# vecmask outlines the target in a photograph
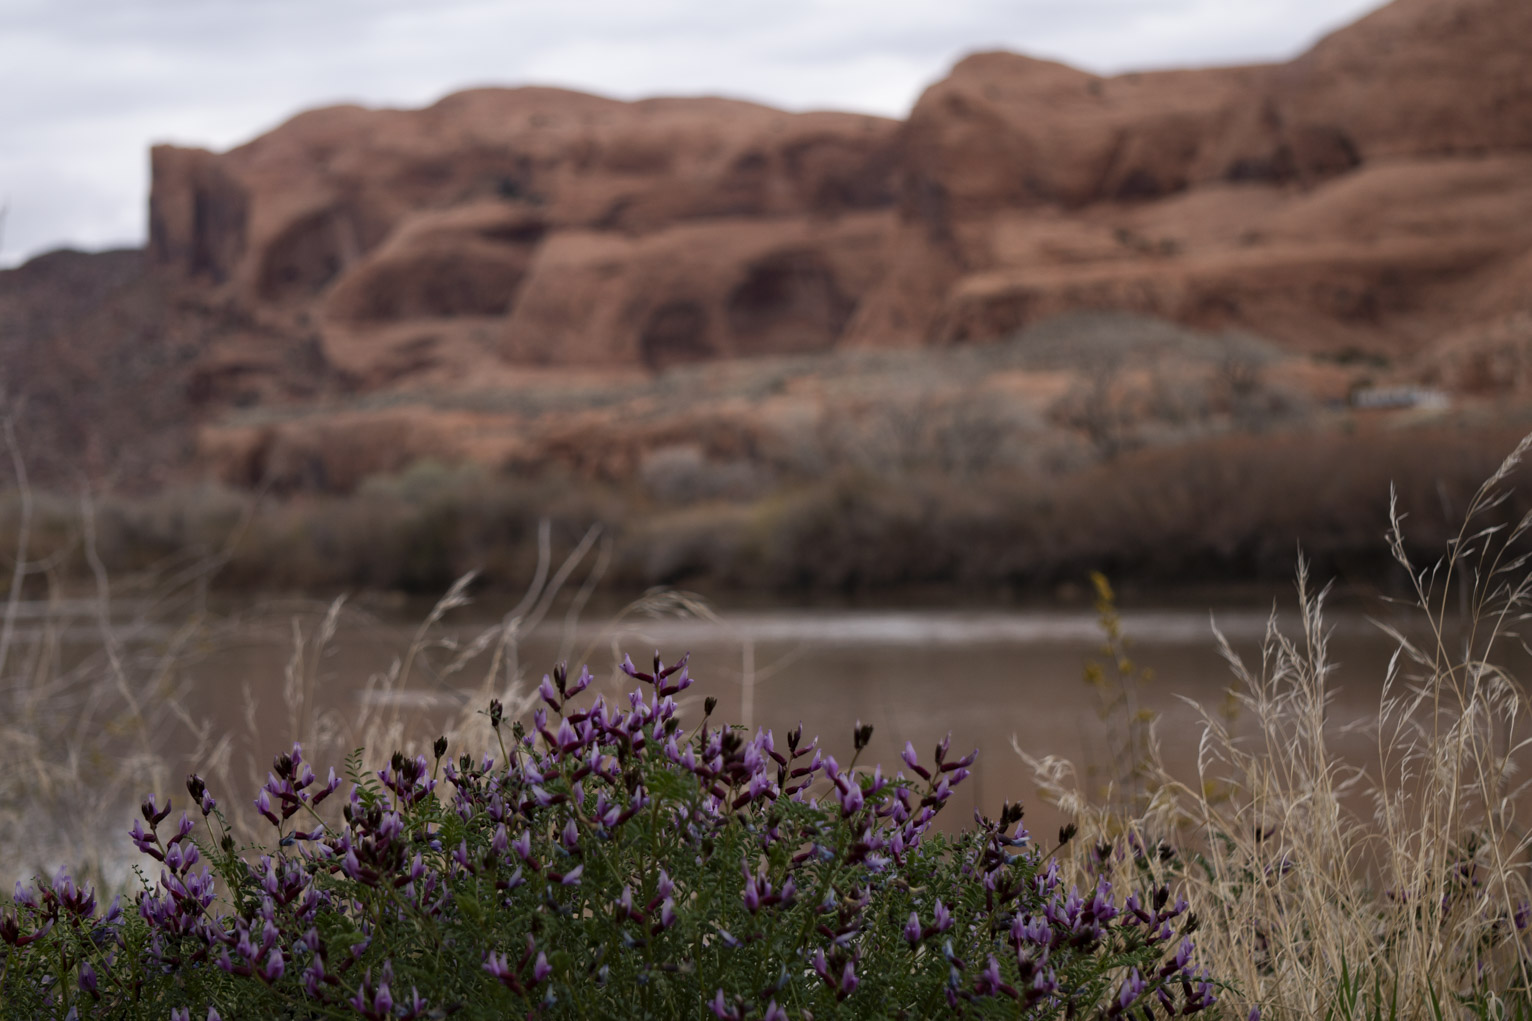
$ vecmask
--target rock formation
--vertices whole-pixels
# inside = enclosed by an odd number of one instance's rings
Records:
[[[154,150],[150,253],[162,269],[219,290],[274,320],[316,330],[328,359],[361,386],[378,386],[438,365],[460,370],[488,359],[531,364],[662,366],[717,356],[823,348],[837,341],[862,293],[878,276],[883,228],[894,198],[893,121],[844,113],[787,114],[754,104],[711,99],[619,102],[561,90],[532,88],[460,92],[420,112],[337,108],[311,112],[224,156],[162,146]]]
[[[234,480],[254,484],[276,472],[296,485],[332,486],[422,452],[473,455],[470,423],[423,425],[415,412],[389,411],[389,447],[315,474],[275,448],[257,413],[355,395],[472,392],[550,372],[652,373],[727,357],[986,342],[1084,308],[1156,317],[1196,329],[1253,332],[1294,353],[1390,359],[1423,379],[1478,394],[1532,388],[1532,60],[1532,5],[1523,0],[1397,0],[1283,65],[1100,76],[1006,52],[969,56],[922,96],[905,122],[829,112],[794,114],[723,99],[660,99],[629,103],[549,88],[473,89],[416,111],[340,107],[311,111],[228,153],[155,147],[147,264],[125,255],[98,264],[102,285],[60,289],[83,265],[75,255],[0,275],[0,321],[12,383],[22,370],[70,447],[121,444],[150,428],[116,409],[142,374],[99,372],[95,359],[155,367],[156,430],[183,423],[178,450],[198,443]],[[356,445],[336,437],[383,423],[354,408],[304,442]],[[99,403],[105,440],[65,409],[74,390]],[[42,308],[67,291],[73,312]]]
[[[1073,307],[1099,306],[1152,314],[1201,327],[1239,325],[1309,352],[1353,348],[1398,355],[1419,349],[1471,317],[1505,315],[1532,290],[1514,260],[1532,246],[1525,213],[1532,198],[1532,68],[1519,41],[1532,31],[1532,7],[1518,0],[1398,0],[1282,66],[1098,76],[1004,52],[969,57],[921,97],[900,135],[902,249],[897,266],[857,319],[857,343],[959,342],[996,336]],[[1503,300],[1485,305],[1482,296],[1498,289]]]

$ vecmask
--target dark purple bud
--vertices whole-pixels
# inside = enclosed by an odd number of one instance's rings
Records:
[[[168,798],[163,809],[159,808],[154,794],[149,794],[141,805],[141,811],[144,819],[150,823],[152,827],[156,826],[171,812],[171,803]]]

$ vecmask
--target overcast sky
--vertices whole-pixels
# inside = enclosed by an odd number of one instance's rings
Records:
[[[145,232],[148,146],[158,140],[227,149],[310,107],[340,102],[417,107],[468,85],[558,84],[615,96],[723,94],[795,109],[830,108],[903,116],[919,93],[967,51],[1002,48],[1063,60],[1096,72],[1287,59],[1323,34],[1382,4],[1377,0],[592,0],[0,0],[0,204],[8,208],[0,236],[0,266],[62,245],[89,248],[142,244]]]

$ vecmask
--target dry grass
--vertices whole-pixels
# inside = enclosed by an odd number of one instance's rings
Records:
[[[184,802],[184,777],[197,770],[225,803],[261,786],[276,748],[256,743],[270,737],[276,712],[284,737],[301,742],[311,762],[340,764],[357,748],[367,749],[368,761],[395,751],[427,752],[438,734],[448,737],[453,755],[488,753],[493,734],[477,717],[497,698],[511,720],[526,715],[537,695],[521,659],[521,642],[554,614],[563,615],[563,658],[585,663],[596,649],[573,645],[579,618],[611,566],[613,544],[596,526],[560,552],[548,522],[534,527],[530,580],[519,602],[499,620],[464,641],[442,626],[447,616],[467,603],[472,573],[457,578],[388,663],[342,704],[324,695],[333,680],[329,660],[339,641],[360,639],[395,646],[393,632],[347,601],[273,600],[220,613],[208,589],[245,539],[250,520],[231,517],[221,547],[209,544],[114,577],[103,562],[98,510],[87,498],[74,510],[75,532],[36,555],[38,508],[10,418],[0,417],[0,451],[18,484],[0,623],[0,739],[9,767],[0,771],[0,857],[6,882],[67,866],[75,877],[114,891],[129,886],[134,855],[125,835],[136,806],[147,793]],[[706,606],[682,593],[648,592],[617,613],[598,634],[614,646],[644,617],[709,614]],[[237,650],[287,648],[286,665],[263,682],[229,685],[219,660]],[[92,588],[84,593],[61,569],[67,556],[88,564]],[[253,814],[234,807],[228,814],[238,836],[250,840]],[[193,708],[200,697],[221,699],[217,725]],[[242,715],[243,728],[227,726],[231,715]]]
[[[1070,764],[1053,759],[1034,762],[1043,791],[1082,821],[1077,866],[1091,867],[1096,843],[1135,833],[1148,844],[1163,838],[1183,849],[1180,858],[1135,866],[1132,855],[1114,860],[1117,869],[1181,870],[1193,908],[1203,920],[1199,942],[1214,971],[1236,985],[1237,1015],[1258,1004],[1267,1017],[1525,1017],[1532,1006],[1528,921],[1532,874],[1532,837],[1527,830],[1529,730],[1525,688],[1504,665],[1526,650],[1519,632],[1532,611],[1532,574],[1527,564],[1530,515],[1502,520],[1508,485],[1532,445],[1529,436],[1479,490],[1441,560],[1423,569],[1411,560],[1398,511],[1390,516],[1389,548],[1409,577],[1427,641],[1391,629],[1397,647],[1374,719],[1343,722],[1330,714],[1339,675],[1328,655],[1323,591],[1313,591],[1306,567],[1298,571],[1299,628],[1294,635],[1269,627],[1260,663],[1246,663],[1221,643],[1233,674],[1238,716],[1203,706],[1198,775],[1192,783],[1157,768],[1157,748],[1150,744],[1148,781],[1127,797],[1100,798],[1081,788]],[[1350,761],[1334,751],[1335,737],[1348,726],[1376,735],[1376,760]]]

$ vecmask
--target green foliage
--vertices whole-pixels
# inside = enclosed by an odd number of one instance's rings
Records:
[[[650,673],[626,667],[643,686],[621,711],[600,698],[581,708],[573,700],[591,681],[559,670],[546,680],[529,730],[505,720],[498,702],[486,714],[505,752],[501,758],[449,760],[445,738],[436,743],[434,761],[394,754],[384,768],[365,772],[360,751],[344,763],[352,788],[335,818],[336,775],[321,784],[297,747],[279,757],[253,806],[273,828],[263,847],[235,848],[222,813],[198,776],[187,781],[194,811],[169,824],[170,806],[146,799],[132,839],[160,867],[157,881],[143,875],[134,910],[98,910],[93,893],[60,874],[17,892],[15,906],[0,917],[0,1016],[7,1018],[310,1018],[697,1017],[706,1005],[719,1018],[1049,1017],[1142,1014],[1150,1003],[1191,1014],[1214,1004],[1214,982],[1192,961],[1195,920],[1163,884],[1121,897],[1105,879],[1083,892],[1067,887],[1054,855],[1036,846],[1013,805],[954,838],[934,834],[930,826],[974,760],[939,746],[926,764],[907,746],[904,775],[840,764],[795,730],[780,750],[771,734],[702,722],[687,732],[672,697],[691,683],[683,664]],[[870,726],[852,735],[856,757],[867,746]]]

